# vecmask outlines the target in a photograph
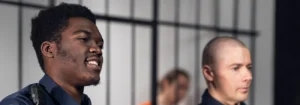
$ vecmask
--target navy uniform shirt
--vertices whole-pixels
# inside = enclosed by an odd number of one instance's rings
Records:
[[[44,90],[49,94],[46,94],[45,99],[45,101],[46,105],[87,105],[91,105],[91,102],[88,96],[87,95],[83,95],[82,98],[82,103],[80,104],[63,90],[63,89],[54,82],[49,76],[45,75],[44,76],[39,82],[45,89]],[[34,85],[32,84],[22,89],[17,92],[10,95],[3,99],[0,103],[0,105],[34,105],[33,101],[30,98],[30,86]]]
[[[224,105],[212,97],[209,93],[207,89],[206,89],[203,95],[202,96],[202,103],[198,105]],[[241,102],[240,105],[247,105],[243,102]]]

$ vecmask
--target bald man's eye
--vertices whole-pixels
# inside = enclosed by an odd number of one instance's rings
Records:
[[[235,67],[232,69],[236,71],[240,69],[240,67],[238,66],[236,67]]]
[[[248,70],[252,70],[252,66],[248,66],[247,68]]]

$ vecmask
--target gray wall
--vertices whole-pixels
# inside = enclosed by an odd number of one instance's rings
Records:
[[[0,13],[2,13],[0,17],[0,30],[2,37],[0,40],[1,44],[0,43],[1,49],[0,54],[3,56],[0,56],[0,68],[1,66],[0,75],[1,79],[0,80],[1,86],[0,97],[1,99],[6,95],[11,93],[17,90],[18,88],[18,38],[18,12],[18,8],[16,7],[7,6],[2,4],[0,4]]]

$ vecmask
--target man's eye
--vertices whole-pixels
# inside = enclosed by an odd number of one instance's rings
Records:
[[[99,48],[102,49],[103,49],[103,45],[100,45]]]
[[[88,41],[88,38],[84,37],[80,38],[77,38],[80,40],[85,42]]]
[[[252,66],[250,66],[246,68],[249,70],[252,70]]]
[[[103,44],[99,44],[101,43],[97,44],[100,49],[103,49]]]
[[[235,67],[232,69],[236,71],[240,69],[240,67],[238,66],[236,67]]]

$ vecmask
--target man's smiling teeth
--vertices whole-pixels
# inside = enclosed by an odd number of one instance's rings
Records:
[[[90,64],[98,66],[98,63],[95,61],[88,61],[88,64]]]

